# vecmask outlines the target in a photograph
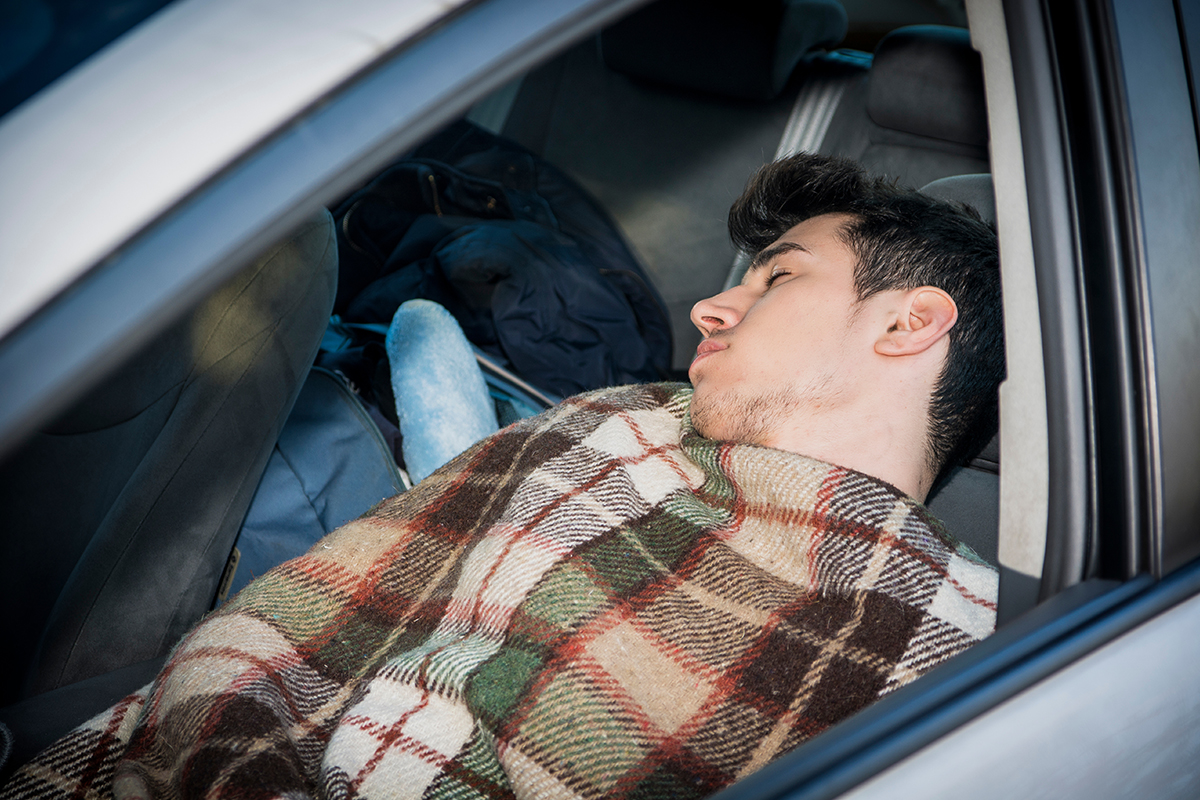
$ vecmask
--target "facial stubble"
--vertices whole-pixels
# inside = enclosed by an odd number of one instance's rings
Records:
[[[784,386],[764,394],[747,395],[738,384],[720,391],[705,391],[699,388],[694,394],[690,409],[692,424],[698,433],[709,439],[767,446],[774,446],[783,427],[801,416],[836,402],[835,377],[830,373],[814,378],[806,387]]]

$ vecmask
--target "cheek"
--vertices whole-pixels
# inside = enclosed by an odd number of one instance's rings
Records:
[[[843,327],[833,331],[827,327],[800,331],[792,340],[777,342],[777,347],[763,363],[763,369],[770,374],[795,380],[810,380],[815,373],[826,374],[846,372],[853,372],[863,357],[853,337]]]

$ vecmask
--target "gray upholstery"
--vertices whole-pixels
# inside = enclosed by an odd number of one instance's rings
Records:
[[[876,174],[886,175],[915,188],[947,176],[989,172],[986,108],[979,54],[971,48],[967,30],[940,26],[909,26],[892,31],[879,42],[869,71],[864,69],[859,77],[842,76],[845,90],[818,152],[852,158]]]
[[[243,271],[164,333],[56,422],[37,434],[0,467],[0,499],[7,513],[0,589],[6,608],[22,610],[4,617],[3,703],[9,702],[161,655],[209,609],[232,544],[276,438],[314,356],[332,304],[337,268],[333,221],[327,213]]]
[[[998,564],[999,484],[999,458],[998,437],[994,437],[984,451],[967,465],[954,471],[949,478],[926,502],[930,511],[943,522],[952,534],[993,565]]]
[[[992,208],[986,110],[979,55],[971,47],[967,30],[940,26],[907,26],[891,32],[881,40],[873,56],[846,50],[814,57],[802,68],[803,82],[791,118],[804,123],[785,133],[778,156],[804,149],[855,160],[871,172],[913,187],[928,186],[931,194],[942,191],[949,200],[962,195],[974,206]],[[749,262],[745,257],[735,260],[725,285],[737,284]],[[941,179],[955,179],[973,174],[982,176],[983,184],[949,184],[939,189]],[[994,209],[983,216],[994,217]]]
[[[658,0],[606,29],[600,36],[601,53],[607,66],[626,75],[671,86],[738,98],[768,100],[780,94],[798,63],[811,52],[839,44],[847,32],[847,14],[837,0]]]
[[[995,203],[993,186],[990,174],[954,175],[934,181],[921,188],[921,192],[938,199],[962,203],[975,209],[984,221],[995,227]]]
[[[867,111],[872,120],[882,127],[926,137],[987,148],[988,134],[981,62],[978,53],[972,49],[967,31],[943,26],[909,26],[895,31],[882,39],[876,50],[868,89]]]

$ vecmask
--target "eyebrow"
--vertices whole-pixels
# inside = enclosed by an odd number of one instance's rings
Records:
[[[747,269],[747,275],[759,269],[777,257],[786,253],[798,251],[806,253],[812,252],[804,245],[796,242],[782,242],[773,245],[759,252],[753,259]]]

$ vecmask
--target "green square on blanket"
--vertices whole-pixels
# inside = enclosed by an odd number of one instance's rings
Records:
[[[593,568],[598,578],[615,597],[627,596],[634,592],[634,588],[652,580],[663,571],[662,565],[654,560],[644,547],[640,538],[632,532],[619,531],[600,538],[584,549],[582,559]]]
[[[309,641],[336,624],[339,617],[344,615],[346,599],[330,587],[321,586],[320,582],[303,570],[294,568],[289,565],[267,573],[255,581],[255,591],[238,593],[228,605],[230,612],[256,612],[283,635],[297,641]],[[304,602],[297,602],[297,598],[304,598]]]
[[[499,725],[511,715],[530,683],[544,665],[543,659],[534,653],[509,646],[484,664],[470,682],[467,689],[468,703],[483,722],[493,725]]]
[[[537,695],[536,707],[541,713],[521,721],[510,740],[519,751],[535,755],[536,760],[561,783],[574,786],[585,797],[607,796],[621,778],[638,767],[650,753],[650,746],[629,714],[615,704],[607,692],[591,683],[590,670],[580,667],[566,669],[556,675]]]
[[[725,516],[697,518],[695,513],[688,514],[696,504],[673,504],[668,500],[662,508],[655,508],[639,519],[627,524],[628,531],[648,557],[667,570],[675,570],[682,559],[692,552],[698,534],[726,521]]]
[[[566,632],[573,630],[596,614],[608,599],[607,593],[596,581],[592,572],[576,561],[571,561],[550,572],[530,595],[523,607],[523,613],[514,622],[514,632],[536,640],[549,641]]]

